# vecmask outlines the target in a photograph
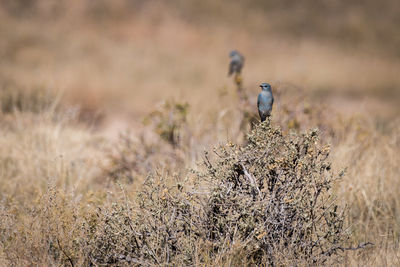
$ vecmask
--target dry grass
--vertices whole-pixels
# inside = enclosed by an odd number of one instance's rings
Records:
[[[400,207],[400,169],[399,110],[400,96],[397,1],[385,1],[378,13],[374,1],[366,1],[361,8],[357,3],[321,1],[319,5],[304,0],[302,5],[254,1],[243,4],[208,1],[175,1],[168,6],[160,1],[69,1],[57,6],[47,1],[4,1],[0,2],[0,236],[0,266],[63,265],[86,266],[91,264],[142,265],[160,265],[164,263],[233,266],[267,262],[272,256],[283,265],[291,265],[302,250],[279,244],[273,253],[254,256],[253,251],[277,240],[271,232],[246,247],[240,242],[249,238],[238,220],[227,220],[226,216],[207,217],[207,210],[216,198],[213,194],[229,185],[230,164],[236,149],[221,158],[212,153],[212,148],[230,141],[239,152],[248,149],[249,120],[256,113],[255,102],[259,82],[271,81],[275,97],[272,125],[281,127],[283,138],[317,127],[321,130],[321,143],[331,145],[332,172],[336,173],[345,168],[345,176],[329,191],[338,205],[347,207],[344,225],[349,233],[348,246],[369,242],[376,244],[364,249],[344,252],[326,261],[330,264],[380,266],[399,265]],[[246,55],[243,85],[249,102],[243,102],[232,81],[226,78],[228,54],[233,47]],[[207,184],[198,175],[208,169],[197,164],[204,160],[206,150],[214,167],[219,166],[220,174]],[[264,165],[246,162],[249,171],[263,182]],[[216,238],[216,224],[205,224],[204,217],[230,225],[220,237]],[[233,215],[242,210],[226,196],[223,200]],[[237,194],[241,200],[252,196],[253,190],[244,186]],[[245,210],[262,208],[262,201]],[[251,156],[251,150],[238,158]]]

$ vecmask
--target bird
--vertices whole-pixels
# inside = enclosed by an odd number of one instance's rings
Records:
[[[237,50],[232,50],[229,55],[231,59],[229,66],[229,69],[228,76],[230,76],[234,73],[236,74],[240,74],[245,60],[243,55],[238,52]]]
[[[274,104],[274,99],[271,88],[271,85],[267,83],[261,83],[260,86],[262,89],[261,93],[258,95],[257,104],[259,114],[261,121],[262,122],[266,120],[266,118],[270,116],[272,110],[273,102]]]

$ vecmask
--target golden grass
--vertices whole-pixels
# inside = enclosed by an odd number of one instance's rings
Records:
[[[337,146],[333,157],[336,164],[342,166],[347,166],[347,174],[338,191],[349,207],[350,217],[349,221],[355,240],[364,241],[369,240],[375,243],[376,247],[368,252],[358,253],[347,259],[351,265],[361,264],[376,265],[398,265],[400,261],[398,250],[400,225],[398,193],[400,189],[398,163],[400,159],[397,151],[400,145],[398,131],[400,125],[398,121],[394,121],[388,125],[386,129],[380,129],[369,119],[352,120],[351,126],[347,129],[348,133],[346,138]]]

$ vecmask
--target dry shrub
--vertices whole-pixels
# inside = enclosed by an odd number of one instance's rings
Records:
[[[182,144],[182,138],[183,132],[186,128],[187,118],[189,107],[188,103],[182,103],[171,100],[164,103],[161,108],[151,113],[147,116],[145,120],[145,124],[150,123],[153,125],[154,130],[162,139],[170,144],[174,147],[176,147]]]
[[[88,261],[97,265],[117,263],[121,264],[130,262],[132,253],[135,253],[134,243],[135,233],[132,226],[131,209],[129,206],[116,202],[110,206],[106,206],[95,211],[86,218],[88,218],[86,223],[88,232],[86,233],[87,239]]]
[[[318,131],[311,131],[306,134],[284,136],[280,129],[272,126],[267,122],[255,126],[248,138],[247,146],[240,146],[229,144],[215,150],[217,159],[212,160],[206,155],[204,172],[194,172],[194,180],[186,180],[176,183],[158,178],[151,177],[146,180],[135,204],[131,204],[128,198],[102,211],[90,244],[91,261],[96,264],[167,264],[178,265],[211,264],[210,259],[216,259],[219,264],[275,264],[322,263],[332,256],[337,256],[348,236],[344,228],[345,214],[337,204],[331,188],[334,183],[342,174],[334,175],[328,162],[329,148],[318,143]]]
[[[118,140],[107,153],[107,160],[108,164],[103,168],[103,177],[111,177],[112,179],[130,183],[143,180],[149,173],[153,172],[156,168],[165,169],[169,171],[176,171],[184,167],[185,159],[185,151],[190,151],[189,142],[190,137],[187,122],[188,109],[189,107],[187,103],[181,103],[173,101],[169,101],[164,103],[161,108],[149,114],[144,120],[144,125],[150,125],[150,129],[146,129],[139,134],[137,139],[128,133],[120,135]]]
[[[128,134],[122,134],[119,138],[108,151],[106,154],[106,162],[103,166],[103,171],[99,178],[100,179],[107,178],[124,183],[132,183],[145,180],[144,179],[149,173],[153,173],[158,168],[170,172],[176,172],[183,168],[185,163],[185,154],[180,148],[176,149],[172,147],[169,143],[153,141],[146,139],[144,135],[149,133],[145,132],[141,134],[139,140]]]
[[[257,125],[248,136],[246,145],[228,144],[217,148],[213,157],[206,154],[205,165],[198,171],[194,171],[185,177],[173,177],[168,171],[161,175],[155,172],[146,179],[134,201],[130,200],[131,195],[122,188],[122,192],[109,187],[110,196],[91,201],[83,189],[81,197],[66,186],[67,180],[79,176],[68,167],[54,170],[55,184],[64,186],[65,190],[50,187],[44,194],[40,194],[40,185],[35,187],[38,193],[32,192],[30,197],[20,203],[12,199],[18,196],[11,195],[1,204],[0,241],[1,254],[5,265],[14,262],[20,265],[72,265],[79,266],[102,265],[174,265],[178,266],[203,265],[283,264],[284,265],[322,263],[329,259],[335,259],[347,238],[347,234],[343,227],[345,218],[341,208],[337,204],[331,187],[340,176],[334,176],[328,162],[329,148],[318,143],[318,131],[302,134],[285,135],[279,128],[271,126],[270,121]],[[154,170],[160,158],[168,158],[165,153],[141,154],[144,158],[137,157],[130,149],[135,149],[133,143],[122,143],[132,158]],[[46,174],[32,172],[33,182],[46,179]],[[161,143],[172,151],[179,151],[166,142]],[[24,173],[17,173],[19,178],[30,177]],[[12,173],[6,172],[3,177],[13,177]],[[137,171],[143,176],[146,168]],[[127,185],[129,192],[133,192],[132,185]],[[10,188],[4,183],[4,189]],[[47,151],[51,151],[47,143]],[[28,136],[33,134],[24,132]]]
[[[17,206],[13,207],[8,210],[3,210],[0,214],[1,219],[0,228],[2,235],[1,243],[5,257],[9,264],[14,264],[17,266],[54,265],[61,264],[67,266],[73,266],[77,259],[84,259],[81,241],[84,236],[84,230],[81,226],[84,217],[78,211],[79,203],[70,196],[64,192],[56,189],[54,185],[50,185],[48,189],[39,199],[35,201],[35,207],[27,207]]]
[[[120,135],[119,140],[107,154],[108,162],[103,168],[103,174],[100,176],[106,177],[110,177],[115,180],[131,183],[146,175],[154,167],[152,159],[156,151],[151,145],[147,145],[145,141],[142,138],[141,142],[136,142],[131,136],[126,134],[127,135]]]
[[[334,255],[347,237],[344,227],[345,213],[336,203],[331,187],[343,174],[333,175],[330,164],[327,160],[330,147],[318,145],[318,133],[315,129],[306,134],[284,136],[279,128],[271,127],[268,122],[257,125],[248,137],[248,144],[242,148],[234,145],[221,146],[216,152],[218,160],[214,163],[206,161],[211,190],[205,206],[207,218],[208,239],[215,243],[215,251],[223,251],[230,247],[241,246],[246,252],[247,260],[254,263],[268,262],[270,264],[279,263],[283,258],[277,257],[282,251],[286,252],[284,257],[295,262],[303,258],[306,262],[324,262],[328,256]]]
[[[142,190],[137,196],[135,204],[130,203],[127,198],[118,203],[113,203],[109,209],[102,211],[99,217],[100,222],[93,234],[90,259],[94,264],[141,264],[146,266],[158,264],[191,265],[195,254],[196,239],[192,227],[191,219],[196,215],[193,205],[182,192],[182,186],[167,186],[166,181],[162,179],[149,177],[144,184]]]

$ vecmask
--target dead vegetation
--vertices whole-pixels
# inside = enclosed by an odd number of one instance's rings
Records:
[[[229,255],[237,253],[243,258],[235,264],[276,264],[323,263],[331,256],[336,255],[345,244],[350,234],[344,230],[345,214],[343,208],[337,206],[335,197],[332,193],[332,187],[342,174],[334,175],[328,161],[329,147],[318,145],[318,135],[316,130],[304,135],[284,136],[278,128],[272,127],[267,123],[257,125],[248,138],[248,144],[244,146],[229,144],[215,149],[216,159],[212,160],[205,154],[205,168],[186,179],[167,185],[164,177],[148,177],[136,201],[132,203],[126,199],[121,204],[113,206],[111,214],[106,213],[96,232],[97,239],[94,260],[97,264],[129,263],[138,263],[146,265],[163,264],[181,265],[206,264],[209,259],[218,258],[221,264],[229,259]],[[286,251],[285,258],[282,257],[281,251]],[[119,233],[124,233],[122,238]]]
[[[335,203],[335,197],[331,191],[333,184],[343,174],[333,175],[330,164],[327,160],[329,148],[317,144],[318,135],[315,130],[303,135],[283,135],[280,129],[269,125],[271,123],[267,122],[255,126],[254,130],[249,135],[247,143],[244,147],[229,144],[216,150],[218,161],[214,164],[206,161],[209,181],[213,184],[207,208],[210,233],[209,238],[217,240],[221,245],[216,248],[223,250],[232,246],[238,246],[243,248],[248,261],[258,265],[264,262],[271,264],[283,264],[280,252],[286,251],[285,260],[295,265],[302,260],[309,263],[324,262],[326,257],[336,253],[337,248],[342,246],[347,234],[344,230],[345,213]]]
[[[296,266],[322,265],[369,266],[399,265],[400,207],[399,152],[398,87],[397,36],[391,32],[399,23],[389,20],[396,12],[392,0],[380,7],[390,11],[375,24],[375,1],[367,1],[364,9],[339,3],[335,10],[341,10],[340,19],[330,11],[328,2],[316,6],[310,1],[305,1],[306,9],[300,5],[262,3],[257,0],[245,7],[234,3],[178,1],[181,11],[157,1],[73,1],[58,6],[47,1],[3,0],[0,5],[0,111],[0,266],[242,266],[263,265]],[[275,99],[271,121],[259,124],[254,101],[259,91],[257,86],[260,79],[271,82]],[[240,79],[224,80],[228,58],[224,53],[231,48],[244,49],[246,64]],[[129,131],[109,136],[105,134],[113,121],[121,120]],[[310,17],[304,24],[297,24],[303,11]],[[341,49],[359,39],[362,44]],[[58,88],[65,89],[65,98],[61,98]],[[162,99],[179,99],[167,101],[157,105]],[[238,22],[236,14],[245,14]],[[336,36],[334,41],[323,35]],[[339,37],[348,38],[342,44]],[[293,29],[300,34],[291,36]]]
[[[8,208],[2,210],[2,247],[6,260],[24,265],[46,263],[80,265],[100,264],[135,265],[151,265],[168,264],[184,266],[210,264],[210,259],[217,259],[220,264],[233,260],[238,264],[277,264],[324,263],[328,257],[335,256],[349,236],[344,227],[345,213],[336,203],[336,198],[332,193],[332,186],[340,176],[334,175],[328,161],[329,147],[319,145],[317,131],[302,135],[283,135],[280,129],[272,126],[267,122],[256,126],[250,134],[246,145],[229,144],[216,148],[213,160],[206,153],[203,167],[184,177],[164,176],[156,172],[146,178],[135,198],[131,199],[123,186],[116,186],[119,197],[108,199],[97,199],[95,206],[87,196],[82,198],[89,206],[79,204],[81,198],[49,184],[45,192],[32,207],[24,211],[17,206],[17,216]],[[20,219],[30,223],[15,232],[13,226]],[[24,239],[30,246],[20,246]],[[11,198],[7,207],[13,207]],[[131,151],[133,158],[138,155]]]
[[[396,214],[399,206],[396,200],[396,148],[399,144],[395,134],[398,124],[386,125],[371,131],[374,127],[369,120],[355,119],[336,125],[336,121],[320,122],[336,130],[334,136],[325,135],[321,137],[318,130],[304,131],[269,121],[256,124],[244,141],[233,141],[202,154],[203,164],[191,167],[187,151],[197,150],[196,143],[173,139],[164,139],[159,127],[160,121],[168,123],[177,119],[183,123],[177,128],[184,133],[192,126],[180,118],[181,108],[175,112],[175,104],[158,112],[146,135],[153,134],[154,138],[137,138],[127,133],[115,142],[105,145],[106,141],[95,137],[73,114],[59,108],[45,108],[39,113],[15,109],[4,118],[7,125],[1,140],[1,187],[2,192],[1,219],[1,258],[4,264],[28,265],[57,264],[78,266],[103,265],[214,265],[236,265],[273,264],[277,265],[344,264],[371,259],[368,253],[375,236],[385,230],[395,240],[398,233]],[[389,167],[382,174],[377,168],[375,174],[363,166],[383,166]],[[303,124],[311,123],[319,117],[298,117]],[[396,242],[385,239],[384,245],[394,251]],[[334,140],[335,146],[332,156],[326,140]],[[347,167],[347,176],[343,176],[339,167]],[[284,123],[285,112],[276,111]],[[382,218],[387,225],[375,226]],[[372,180],[377,185],[369,187]],[[357,252],[345,252],[354,248]],[[380,150],[374,149],[377,142]]]

